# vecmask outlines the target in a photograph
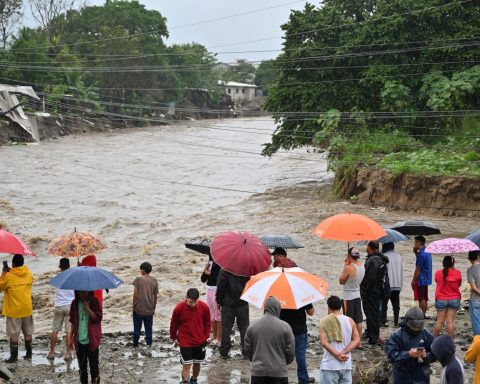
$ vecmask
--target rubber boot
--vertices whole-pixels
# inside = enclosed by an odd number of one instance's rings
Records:
[[[394,311],[394,324],[396,328],[398,326],[399,318],[399,311],[397,310],[398,311]]]
[[[26,356],[25,354],[24,359],[32,359],[32,341],[25,341]]]
[[[10,346],[10,358],[5,360],[6,363],[16,363],[18,360],[18,342],[16,343],[12,343],[11,341]]]

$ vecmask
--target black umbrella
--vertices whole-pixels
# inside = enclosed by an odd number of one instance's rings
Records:
[[[261,241],[267,246],[271,248],[281,247],[285,249],[294,249],[303,248],[303,246],[290,236],[286,235],[267,234],[260,237]]]
[[[408,220],[410,221],[405,221],[397,223],[390,227],[390,228],[395,230],[405,235],[423,235],[427,236],[430,235],[441,234],[440,230],[437,225],[431,222],[418,220]]]
[[[480,230],[478,230],[474,232],[465,237],[465,238],[470,240],[476,244],[476,245],[480,247]]]
[[[211,241],[206,239],[195,239],[189,241],[185,243],[186,248],[190,249],[197,252],[208,255],[210,255],[210,249]]]

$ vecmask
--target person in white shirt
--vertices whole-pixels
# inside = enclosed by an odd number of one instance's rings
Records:
[[[383,243],[382,252],[389,260],[387,266],[391,293],[389,298],[385,298],[382,304],[382,315],[381,324],[386,324],[387,320],[388,301],[391,301],[393,309],[394,319],[394,325],[398,327],[400,308],[400,294],[403,284],[403,260],[401,256],[394,248],[394,243]]]
[[[321,320],[320,325],[320,340],[323,347],[323,356],[320,367],[320,384],[352,384],[352,363],[351,352],[360,344],[360,337],[354,320],[342,314],[342,300],[336,296],[331,296],[327,301],[328,311],[328,315]]]
[[[75,297],[74,290],[65,290],[56,288],[55,299],[55,306],[50,343],[50,351],[47,358],[53,361],[56,356],[55,349],[58,338],[58,334],[64,326],[66,335],[66,352],[64,356],[65,360],[72,360],[72,346],[73,346],[71,334],[71,325],[69,321],[70,306]],[[59,265],[61,272],[67,271],[70,267],[69,259],[61,257]]]

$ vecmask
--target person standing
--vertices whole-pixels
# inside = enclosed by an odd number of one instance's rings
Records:
[[[400,307],[400,295],[403,284],[403,260],[399,253],[395,251],[394,242],[384,243],[382,247],[382,253],[387,257],[389,261],[387,265],[390,288],[390,298],[386,297],[383,302],[382,309],[382,315],[381,324],[386,324],[387,320],[387,316],[388,302],[391,301],[394,317],[394,325],[398,326]]]
[[[362,305],[360,291],[360,285],[365,275],[365,266],[360,260],[360,253],[357,247],[350,247],[345,261],[345,266],[343,271],[339,278],[339,282],[343,287],[343,311],[345,315],[353,319],[356,325],[359,335],[362,335],[362,326],[363,320]],[[361,341],[358,348],[362,348]]]
[[[352,382],[352,363],[351,352],[360,344],[360,337],[354,320],[347,316],[341,314],[342,302],[340,298],[336,296],[331,296],[327,301],[328,311],[328,315],[321,320],[320,325],[320,339],[323,349],[323,356],[320,368],[320,384],[346,384]]]
[[[273,259],[273,267],[281,267],[286,268],[297,267],[297,265],[293,260],[289,259],[287,253],[285,249],[281,247],[276,247],[272,253]]]
[[[471,345],[466,352],[464,358],[466,362],[471,363],[475,363],[474,381],[473,384],[480,384],[480,335],[475,335],[473,341]]]
[[[365,332],[368,338],[368,343],[372,345],[377,344],[382,342],[379,336],[380,332],[381,310],[383,301],[387,295],[385,291],[389,290],[388,281],[388,269],[387,271],[388,258],[379,252],[379,243],[375,241],[370,241],[367,246],[367,258],[365,264],[365,275],[360,286],[363,308],[366,318],[367,328]]]
[[[73,290],[67,290],[55,288],[55,306],[52,327],[52,331],[50,339],[50,350],[47,358],[53,361],[56,355],[55,350],[58,338],[58,333],[61,332],[63,327],[65,327],[66,341],[66,347],[65,360],[72,360],[72,354],[71,352],[72,348],[71,325],[69,319],[71,302],[75,299],[75,294]],[[68,258],[61,258],[59,264],[60,271],[63,272],[70,268],[70,263]]]
[[[460,288],[462,281],[462,275],[460,271],[454,268],[455,260],[452,256],[445,256],[443,260],[443,269],[436,271],[435,276],[435,280],[437,284],[435,295],[436,298],[435,305],[437,313],[437,317],[433,332],[434,337],[439,335],[445,320],[447,324],[448,335],[453,338],[455,333],[454,324],[455,317],[461,303],[461,295]]]
[[[440,379],[440,384],[464,384],[465,380],[464,370],[461,361],[455,356],[455,345],[452,338],[449,335],[443,334],[437,337],[436,337],[431,346],[432,354],[435,356],[436,360],[440,362],[443,368]]]
[[[207,284],[206,298],[206,302],[209,308],[210,312],[212,327],[212,336],[213,346],[219,347],[221,343],[221,312],[218,306],[215,296],[216,296],[218,275],[220,271],[220,266],[214,262],[212,257],[213,256],[209,255],[209,260],[201,276],[201,281]]]
[[[3,304],[2,315],[6,317],[6,331],[7,335],[10,339],[10,357],[5,362],[10,363],[14,363],[18,361],[18,342],[20,331],[24,335],[26,354],[23,358],[28,359],[32,359],[32,337],[34,330],[32,296],[31,290],[33,282],[33,276],[30,270],[24,264],[24,259],[23,255],[15,254],[12,259],[12,269],[4,266],[0,280],[0,291],[4,291],[4,300]]]
[[[480,254],[480,251],[469,251],[468,258],[471,264],[467,271],[467,281],[470,285],[469,315],[474,336],[480,335],[480,262],[479,258]],[[479,379],[480,382],[480,376]]]
[[[210,332],[211,325],[209,308],[207,304],[199,300],[199,291],[194,288],[190,288],[187,292],[186,299],[177,304],[173,312],[170,324],[170,337],[176,346],[180,347],[182,370],[182,377],[181,384],[196,384],[200,371],[200,367],[205,358],[206,347]],[[190,377],[191,370],[193,375]]]
[[[218,276],[217,283],[216,300],[221,310],[222,323],[221,338],[221,344],[219,350],[221,358],[229,358],[229,352],[231,348],[231,339],[230,334],[236,319],[240,335],[241,348],[243,352],[245,333],[249,325],[249,308],[248,303],[240,299],[244,288],[250,277],[238,276],[221,269]]]
[[[85,256],[80,263],[79,266],[92,267],[96,267],[97,265],[97,260],[95,255],[91,254],[86,256]],[[103,308],[103,291],[101,290],[97,290],[93,292],[98,301],[101,307]]]
[[[158,293],[158,283],[156,279],[150,275],[153,266],[147,262],[143,262],[140,266],[140,276],[135,279],[133,283],[134,287],[133,302],[133,323],[134,327],[133,340],[133,347],[137,348],[139,344],[139,340],[142,327],[142,323],[144,326],[146,343],[148,347],[151,347],[153,339],[152,334],[153,322],[153,318],[156,308]]]
[[[271,296],[264,302],[264,316],[249,326],[246,332],[244,348],[245,355],[251,362],[251,384],[288,384],[288,365],[295,359],[295,340],[294,335],[290,326],[279,318],[281,310],[281,303],[275,298]]]
[[[400,323],[400,328],[391,335],[386,342],[385,351],[388,360],[393,366],[393,384],[430,384],[430,364],[436,359],[431,351],[431,346],[433,341],[433,337],[431,333],[424,329],[424,315],[422,310],[418,307],[413,307],[406,312],[405,317]]]
[[[103,316],[102,308],[99,303],[93,292],[83,291],[75,291],[75,299],[72,301],[70,311],[70,321],[72,325],[72,338],[76,350],[81,384],[88,384],[88,368],[90,368],[91,383],[96,384],[100,383],[99,361],[99,348],[102,336],[101,323]]]
[[[426,246],[425,248],[426,240],[424,236],[416,236],[414,242],[414,246],[413,250],[416,256],[416,267],[412,281],[412,287],[414,291],[414,299],[418,301],[420,307],[424,313],[425,316],[428,308],[428,288],[432,283],[432,257],[430,253],[426,252]]]
[[[307,316],[314,316],[315,310],[312,304],[309,304],[299,309],[282,309],[280,313],[280,319],[290,325],[295,339],[295,355],[297,366],[297,375],[299,384],[314,383],[315,381],[314,377],[309,377],[307,365],[306,354],[308,343],[307,320]]]

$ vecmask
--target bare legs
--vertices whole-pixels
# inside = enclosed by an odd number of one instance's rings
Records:
[[[221,340],[221,322],[219,321],[213,321],[212,324],[213,340],[214,340],[218,343],[216,344],[220,344]]]
[[[422,311],[423,311],[425,317],[428,307],[428,302],[426,300],[422,300],[420,301],[419,302],[419,306]]]
[[[182,380],[185,381],[189,381],[190,377],[190,372],[192,370],[192,376],[195,379],[197,379],[199,375],[200,371],[200,363],[194,363],[192,364],[184,364],[182,367]],[[192,369],[192,365],[193,367],[193,371]]]
[[[449,336],[453,338],[455,333],[454,322],[457,310],[453,309],[448,309],[446,310],[437,310],[437,319],[434,328],[433,333],[434,337],[438,336],[441,332],[444,323],[447,322],[447,331]]]

